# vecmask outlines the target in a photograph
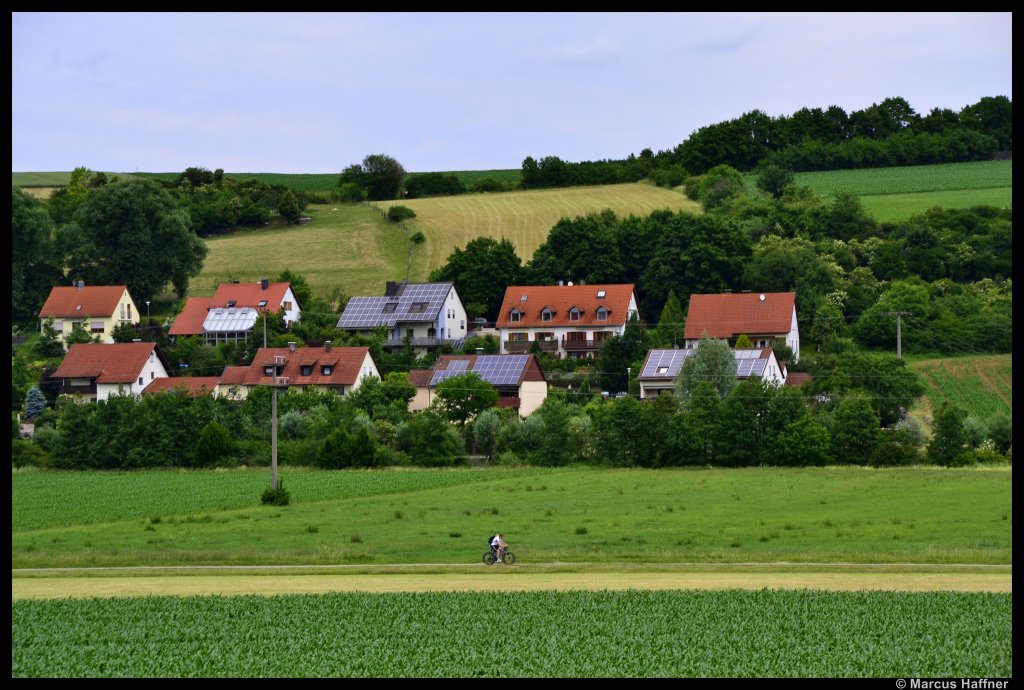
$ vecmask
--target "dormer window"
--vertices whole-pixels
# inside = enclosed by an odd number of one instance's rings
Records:
[[[541,313],[541,320],[544,322],[550,322],[552,319],[553,313],[550,308],[545,307],[545,308]]]
[[[274,376],[274,366],[270,365],[272,366],[265,366],[264,369],[264,375],[267,376]]]
[[[333,365],[323,365],[321,368],[322,375],[326,376],[330,376],[333,371]]]
[[[607,321],[608,317],[608,311],[604,306],[597,308],[596,315],[596,321]]]
[[[310,376],[312,373],[312,365],[301,365],[300,372],[302,376]]]
[[[510,321],[517,323],[521,321],[521,317],[522,313],[517,309],[513,309],[510,313]]]
[[[397,302],[387,302],[384,306],[381,312],[386,314],[390,313],[394,313],[397,307]]]
[[[580,321],[581,311],[577,307],[573,307],[569,312],[569,321]]]

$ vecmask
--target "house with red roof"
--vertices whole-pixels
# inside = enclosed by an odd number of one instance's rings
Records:
[[[289,325],[300,318],[301,309],[296,300],[289,283],[271,283],[267,278],[255,283],[235,283],[221,284],[212,297],[190,297],[181,312],[175,319],[168,333],[171,337],[201,335],[208,344],[246,340],[261,312],[268,311],[275,313],[283,309],[285,325]]]
[[[75,328],[84,328],[86,332],[106,343],[113,343],[112,332],[114,327],[122,323],[138,324],[140,319],[138,310],[125,285],[101,286],[86,286],[81,280],[74,285],[53,287],[39,314],[41,331],[46,322],[52,319],[53,327],[57,332],[59,339],[63,344]]]
[[[783,341],[792,351],[794,363],[799,360],[800,342],[794,293],[754,293],[746,292],[708,295],[691,295],[688,307],[684,336],[687,348],[694,348],[701,338],[723,339],[733,348],[739,336],[746,334],[755,348],[770,347],[775,339]]]
[[[427,369],[409,371],[409,380],[416,388],[416,394],[409,406],[410,411],[420,411],[428,408],[435,398],[437,385],[450,377],[471,372],[477,374],[496,389],[499,395],[497,407],[508,407],[514,409],[524,418],[542,405],[547,396],[548,385],[536,357],[532,354],[500,355],[445,355],[441,356]]]
[[[561,358],[595,358],[603,340],[614,335],[622,335],[628,321],[639,314],[634,284],[593,285],[569,285],[535,286],[508,286],[496,323],[500,336],[502,354],[519,354],[528,352],[535,347],[541,351],[556,354]]]
[[[69,395],[85,400],[103,401],[113,395],[130,393],[137,396],[156,379],[169,377],[165,363],[152,342],[133,342],[129,343],[77,343],[72,345],[60,365],[50,378],[59,382],[58,390],[62,394]]]
[[[341,397],[357,389],[366,377],[381,378],[379,369],[368,347],[335,347],[328,341],[320,348],[309,347],[297,348],[295,342],[284,348],[259,348],[239,385],[235,383],[240,397],[245,397],[252,388],[259,386],[272,386],[333,391]]]

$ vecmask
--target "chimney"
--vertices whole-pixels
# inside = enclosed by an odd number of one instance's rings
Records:
[[[263,290],[267,290],[269,285],[269,281],[267,278],[263,278],[260,282],[261,288]]]
[[[291,352],[295,352],[296,350],[296,342],[288,342],[288,347]]]
[[[330,352],[332,348],[332,341],[328,340],[324,342],[324,348],[325,352]]]

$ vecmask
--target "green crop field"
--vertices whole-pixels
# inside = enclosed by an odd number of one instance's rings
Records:
[[[953,403],[984,422],[997,414],[1012,416],[1012,355],[985,355],[949,358],[926,359],[910,362],[909,367],[918,373],[926,387],[926,393],[920,404],[923,408],[922,413],[927,416],[943,402]]]
[[[412,277],[418,280],[425,279],[431,270],[442,265],[455,247],[463,247],[471,240],[481,236],[509,240],[524,263],[531,258],[535,249],[544,242],[550,229],[562,218],[573,218],[611,208],[618,216],[645,215],[660,209],[682,210],[699,212],[699,205],[678,192],[646,184],[621,184],[613,185],[451,196],[378,203],[384,210],[399,203],[414,210],[417,217],[407,223],[411,231],[422,230],[428,241],[415,253]]]
[[[21,601],[12,603],[12,677],[175,677],[232,677],[489,678],[495,675],[508,678],[799,677],[1012,678],[1012,595],[992,593],[763,591],[731,591],[459,593],[329,594],[320,595],[171,597]]]
[[[966,163],[798,173],[794,176],[796,184],[810,187],[814,192],[826,199],[838,192],[851,192],[858,195],[866,211],[879,222],[892,222],[904,220],[938,206],[945,208],[965,208],[981,205],[1012,207],[1012,161],[982,161]],[[744,177],[747,189],[751,194],[756,191],[756,175],[749,174]]]
[[[1012,562],[1012,471],[1009,467],[959,470],[932,468],[877,470],[859,468],[698,470],[494,469],[448,474],[442,470],[335,472],[285,467],[280,473],[293,497],[292,505],[274,509],[258,504],[259,486],[269,484],[269,470],[96,473],[12,473],[12,566],[18,568],[155,565],[477,563],[489,532],[504,531],[523,563],[674,563],[689,562],[952,563],[1007,564]]]

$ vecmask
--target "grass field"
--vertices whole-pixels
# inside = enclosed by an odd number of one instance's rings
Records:
[[[279,222],[260,228],[207,239],[209,251],[201,273],[190,282],[190,296],[208,296],[214,293],[218,284],[234,279],[252,283],[263,277],[274,277],[286,268],[303,275],[316,294],[325,294],[335,287],[350,295],[382,294],[385,280],[400,280],[405,274],[410,243],[402,229],[386,220],[367,205],[312,206],[306,213],[312,220],[303,226],[287,226]]]
[[[1012,355],[984,355],[911,361],[908,366],[918,373],[926,387],[926,393],[912,412],[916,416],[931,417],[931,412],[943,402],[950,402],[964,409],[968,414],[985,422],[998,413],[1012,417]]]
[[[487,677],[495,654],[507,659],[502,676],[520,677],[1012,677],[1012,469],[1004,468],[653,470],[498,468],[431,470],[323,471],[284,467],[281,472],[294,500],[286,507],[259,506],[258,493],[269,482],[269,471],[12,472],[12,677]],[[520,558],[515,566],[481,564],[487,534],[502,530]]]
[[[655,470],[549,469],[485,470],[484,478],[448,476],[454,483],[437,485],[437,470],[332,472],[283,467],[281,475],[293,496],[293,505],[273,509],[258,504],[259,489],[270,481],[268,470],[114,473],[12,473],[12,515],[29,514],[12,528],[12,568],[180,565],[478,563],[488,534],[503,530],[522,563],[800,563],[930,563],[1007,564],[1012,562],[1012,470],[1008,467],[986,470],[833,468],[829,469]],[[120,515],[95,517],[93,504],[120,506]],[[408,477],[424,477],[422,487]]]

